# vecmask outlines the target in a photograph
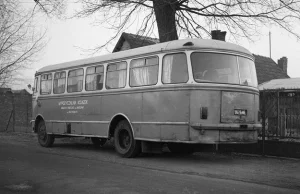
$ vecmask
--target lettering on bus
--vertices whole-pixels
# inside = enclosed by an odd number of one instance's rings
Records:
[[[79,100],[77,101],[62,101],[58,102],[58,106],[60,106],[60,109],[63,110],[67,110],[67,113],[70,114],[74,114],[78,113],[78,110],[81,110],[85,108],[84,104],[85,105],[88,104],[88,100]]]

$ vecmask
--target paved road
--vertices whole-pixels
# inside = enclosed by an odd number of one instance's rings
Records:
[[[37,145],[35,137],[29,135],[0,133],[0,193],[115,193],[223,193],[300,193],[299,160],[291,160],[234,156],[214,154],[197,154],[185,157],[170,154],[144,155],[135,159],[125,159],[118,157],[110,146],[100,149],[95,149],[86,142],[59,141],[54,148],[48,149],[42,148]]]

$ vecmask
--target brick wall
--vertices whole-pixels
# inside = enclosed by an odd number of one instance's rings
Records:
[[[9,131],[26,132],[31,132],[30,123],[32,112],[32,95],[25,91],[26,90],[23,90],[19,91],[8,91],[0,93],[0,131],[5,131],[5,130]]]
[[[13,122],[13,117],[12,113],[13,107],[13,94],[11,91],[7,91],[7,92],[0,93],[0,131],[6,131],[4,130],[12,131],[13,129],[12,120]],[[9,119],[11,119],[10,123],[9,120]]]

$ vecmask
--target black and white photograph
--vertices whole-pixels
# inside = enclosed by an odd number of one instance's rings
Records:
[[[300,194],[300,1],[293,0],[93,0],[0,0],[0,194],[7,194],[187,194]]]

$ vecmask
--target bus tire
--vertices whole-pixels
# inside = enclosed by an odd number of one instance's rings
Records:
[[[128,158],[132,158],[140,154],[141,152],[141,142],[137,140],[134,139],[132,131],[128,121],[124,120],[121,120],[117,125],[115,129],[114,136],[114,143],[116,152],[123,157]]]
[[[42,119],[38,124],[37,134],[38,136],[38,140],[39,144],[43,147],[51,147],[53,145],[54,141],[55,140],[54,135],[47,134],[45,122]]]
[[[103,138],[93,137],[91,137],[91,140],[94,146],[97,147],[103,147],[107,140],[108,139]]]
[[[170,151],[170,152],[180,154],[192,154],[194,152],[194,148],[193,145],[189,144],[179,143],[168,143],[168,147]]]

